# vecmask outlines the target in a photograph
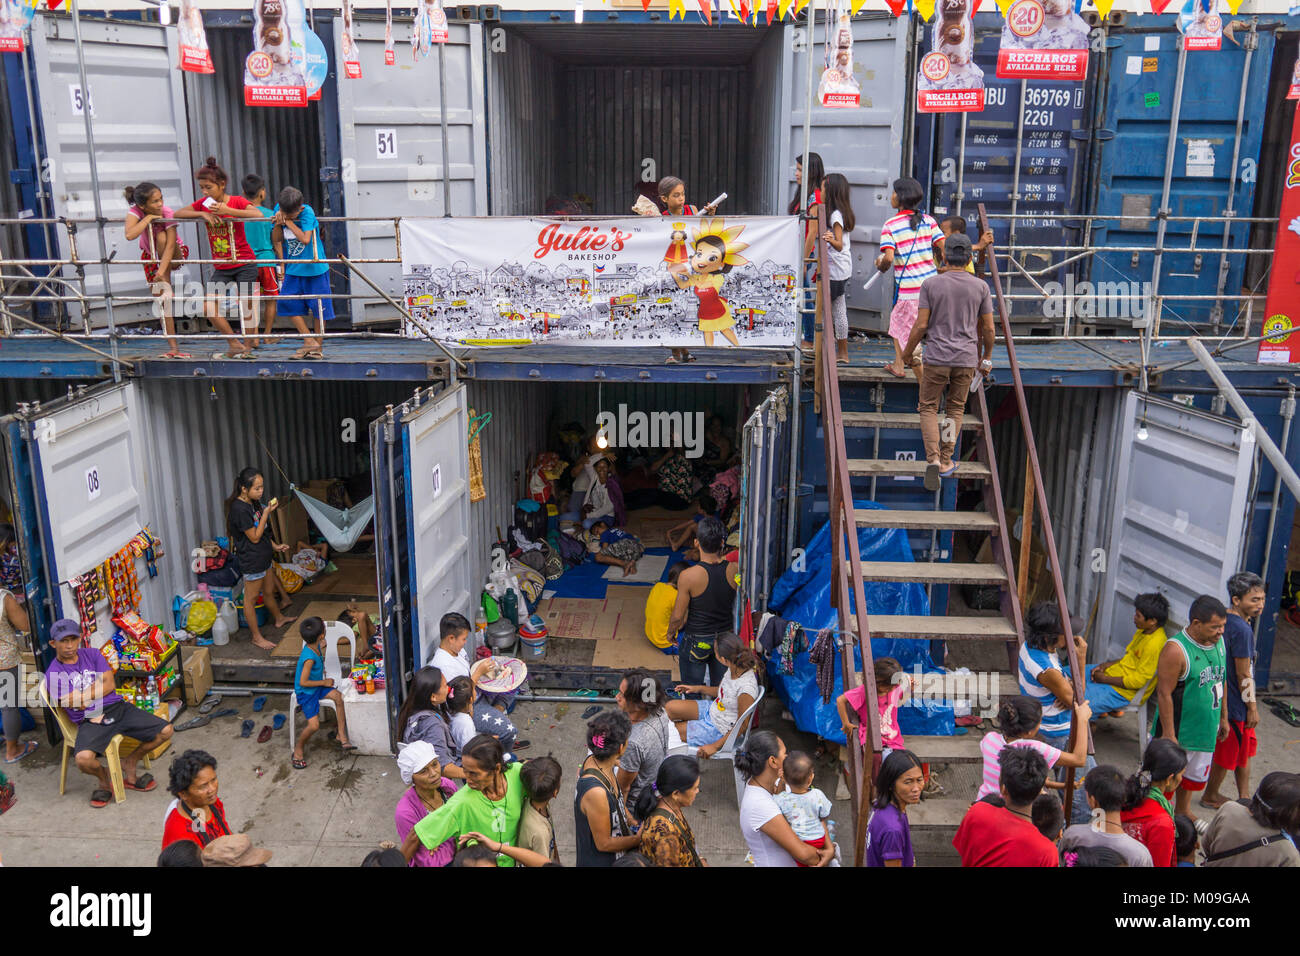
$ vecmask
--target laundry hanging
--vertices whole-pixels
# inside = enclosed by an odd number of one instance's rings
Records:
[[[291,484],[290,487],[326,539],[332,550],[345,552],[350,551],[374,517],[374,499],[372,495],[350,508],[338,509],[325,504]]]

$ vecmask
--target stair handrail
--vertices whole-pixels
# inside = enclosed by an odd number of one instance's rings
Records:
[[[871,751],[870,760],[856,734],[847,743],[850,787],[856,824],[854,835],[854,858],[856,867],[864,863],[866,828],[882,751],[877,700],[869,625],[862,579],[862,567],[844,431],[833,335],[828,340],[825,331],[831,327],[831,304],[828,274],[828,247],[823,237],[827,229],[824,204],[818,204],[816,243],[818,272],[816,310],[821,315],[821,329],[814,330],[818,347],[817,366],[821,373],[817,384],[822,404],[828,487],[828,517],[832,546],[831,604],[838,610],[841,664],[845,692],[856,687],[858,678],[853,652],[856,642],[861,652],[866,713],[873,718],[866,721]],[[851,592],[856,613],[857,630],[855,636],[848,599]],[[842,548],[847,538],[847,563]]]
[[[989,245],[987,259],[1012,380],[1033,488],[1034,498],[1042,525],[1043,541],[1053,579],[1054,591],[1059,610],[1075,702],[1084,700],[1085,680],[1076,651],[1060,564],[1043,480],[1010,322],[993,247]],[[1071,767],[1066,772],[1064,804],[1068,818],[1075,782],[1075,768]],[[977,204],[981,236],[991,230],[984,203]],[[1071,708],[1071,726],[1067,749],[1072,749],[1080,729],[1075,714]],[[1032,535],[1032,517],[1024,516],[1022,537]],[[1089,734],[1088,752],[1093,754],[1094,750],[1089,728],[1084,727],[1082,731]]]

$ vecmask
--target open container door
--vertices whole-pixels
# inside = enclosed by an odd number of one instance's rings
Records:
[[[156,183],[173,206],[194,193],[182,75],[175,67],[176,31],[157,24],[83,18],[81,25],[88,92],[82,92],[73,29],[67,18],[41,15],[32,25],[38,107],[44,140],[43,156],[50,157],[50,188],[54,216],[91,221],[96,216],[83,110],[90,109],[96,143],[101,205],[106,218],[104,255],[127,261],[141,258],[138,243],[125,241],[121,225],[126,209],[121,187],[143,181]],[[123,264],[110,267],[113,295],[143,299],[135,304],[114,303],[116,324],[153,319],[153,306],[141,267]],[[83,290],[91,299],[90,319],[95,328],[106,326],[103,270],[97,266],[86,266]],[[101,258],[99,230],[84,222],[77,228],[76,245],[80,261],[95,261]],[[70,256],[68,230],[57,228],[59,257]],[[80,306],[68,306],[73,322],[80,323]],[[75,270],[64,269],[64,276],[72,280]]]
[[[91,570],[127,544],[149,521],[134,384],[105,386],[6,418],[3,424],[15,498],[33,630],[43,640],[53,619],[76,615],[76,600],[66,580]],[[148,621],[166,621],[168,611],[158,589],[142,586],[140,612]],[[99,634],[106,637],[113,630],[105,607],[100,610]]]
[[[380,607],[384,639],[390,726],[394,748],[401,733],[396,721],[411,675],[431,658],[439,640],[438,623],[443,614],[456,611],[473,620],[472,601],[475,593],[470,548],[468,417],[465,385],[457,385],[436,395],[432,389],[389,411],[370,426],[376,510],[375,526],[380,579]]]
[[[1109,580],[1101,595],[1099,652],[1105,660],[1121,652],[1133,632],[1133,600],[1137,594],[1160,590],[1170,601],[1172,621],[1185,624],[1193,598],[1204,593],[1225,600],[1227,579],[1240,568],[1256,440],[1250,428],[1226,418],[1130,391],[1121,418],[1117,475],[1119,479],[1106,565]]]
[[[480,24],[448,23],[449,39],[443,46],[447,81],[445,94],[449,203],[444,203],[438,51],[414,63],[410,42],[411,21],[393,22],[396,66],[384,65],[384,23],[380,21],[355,21],[354,34],[362,76],[352,80],[340,73],[337,83],[345,215],[371,220],[404,216],[479,216],[487,214],[487,175],[483,52]],[[348,250],[367,276],[390,290],[402,289],[400,254],[393,221],[347,222]],[[352,322],[395,321],[397,317],[385,302],[370,304],[352,299]],[[335,20],[335,62],[342,63],[343,23]]]

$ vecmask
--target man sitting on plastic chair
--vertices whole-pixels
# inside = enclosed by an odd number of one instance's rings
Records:
[[[169,722],[127,702],[116,692],[114,672],[101,650],[81,646],[81,628],[77,621],[65,618],[54,622],[48,638],[57,658],[47,668],[44,679],[46,693],[53,705],[64,708],[77,730],[74,747],[76,767],[84,773],[96,777],[98,784],[91,797],[91,806],[98,808],[105,807],[112,797],[112,781],[109,771],[100,760],[115,737],[119,734],[140,742],[137,748],[121,760],[123,786],[127,789],[147,792],[156,788],[157,782],[147,773],[137,775],[136,766],[141,757],[157,749],[172,736],[173,728]]]
[[[1137,629],[1121,658],[1099,664],[1091,672],[1091,682],[1096,685],[1089,699],[1095,719],[1105,714],[1120,717],[1132,705],[1140,705],[1153,689],[1158,659],[1167,639],[1165,625],[1169,612],[1169,601],[1159,593],[1138,594],[1134,600],[1134,624]]]

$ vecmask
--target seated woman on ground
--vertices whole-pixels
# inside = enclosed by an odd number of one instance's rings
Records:
[[[717,659],[727,666],[728,671],[717,687],[679,684],[675,689],[680,694],[698,693],[706,699],[696,700],[674,700],[667,703],[666,712],[676,725],[681,741],[698,748],[697,755],[700,759],[709,759],[717,752],[736,723],[755,701],[759,693],[755,669],[758,658],[734,634],[726,634],[718,640],[714,652]]]
[[[383,658],[383,653],[374,639],[380,634],[378,614],[367,614],[358,607],[355,601],[351,601],[348,606],[339,615],[338,620],[350,627],[355,638],[354,653],[358,660],[364,661]]]

